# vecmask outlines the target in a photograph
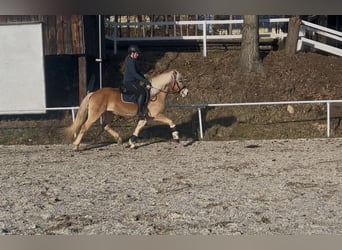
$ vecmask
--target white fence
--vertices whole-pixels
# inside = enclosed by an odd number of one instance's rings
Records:
[[[242,38],[241,31],[242,29],[243,19],[237,20],[207,20],[185,21],[152,22],[113,22],[107,21],[106,23],[107,29],[112,29],[111,35],[106,35],[107,39],[113,40],[114,54],[117,54],[118,42],[152,41],[191,40],[201,41],[203,45],[203,55],[207,57],[207,42],[211,40],[224,40],[228,41],[239,40]],[[315,24],[306,21],[302,21],[299,37],[297,49],[302,50],[304,44],[312,47],[335,55],[342,56],[342,50],[337,46],[342,44],[342,32],[331,29]],[[173,35],[165,36],[148,36],[124,37],[118,35],[118,27],[139,27],[148,28],[155,27],[160,28],[164,26],[173,26],[183,31],[183,26],[195,26],[201,27],[202,34],[198,35],[177,35],[175,31]],[[289,18],[271,18],[259,20],[260,26],[260,31],[259,35],[261,39],[268,38],[276,39],[277,38],[281,40],[288,36],[286,32],[280,28],[289,22]],[[235,34],[216,34],[212,32],[212,25],[221,26],[237,25],[240,27],[236,28],[241,32],[235,32]],[[325,37],[336,42],[336,46],[326,44],[326,42],[318,41],[317,36]]]
[[[331,117],[330,107],[332,103],[342,103],[342,100],[317,100],[315,101],[291,101],[269,102],[262,102],[240,103],[231,103],[209,104],[199,104],[177,105],[169,105],[169,107],[178,108],[192,107],[197,109],[198,113],[199,125],[200,134],[200,138],[203,139],[204,135],[203,130],[203,123],[201,110],[204,108],[211,107],[217,107],[250,106],[254,106],[281,105],[302,104],[326,104],[327,106],[326,125],[326,133],[327,137],[330,137],[331,127],[330,123]]]
[[[342,49],[337,47],[342,45],[342,32],[327,28],[326,27],[311,23],[306,21],[302,21],[297,48],[297,50],[302,50],[305,44],[316,49],[324,51],[338,56],[342,56]],[[322,40],[329,40],[330,38],[330,44],[326,44],[325,42],[322,42]],[[320,35],[321,39],[317,39]]]
[[[106,38],[113,40],[114,50],[114,54],[117,54],[117,47],[118,43],[123,41],[128,42],[140,41],[185,40],[193,40],[202,41],[203,47],[203,55],[207,57],[207,40],[240,40],[242,37],[241,32],[237,34],[215,34],[211,32],[210,33],[212,25],[226,26],[229,25],[240,25],[239,31],[242,29],[243,19],[237,20],[207,20],[185,21],[152,22],[125,22],[123,23],[106,21],[107,29],[114,29],[110,36],[106,34]],[[193,26],[195,25],[201,27],[202,33],[201,35],[176,35],[176,34],[169,36],[156,36],[122,37],[118,35],[118,27],[138,27],[142,26],[148,28],[155,26],[159,28],[165,26],[177,26],[181,31],[183,26]],[[270,18],[260,20],[260,38],[270,38],[274,39],[277,38],[282,39],[288,35],[279,28],[280,24],[288,23],[289,18]]]
[[[203,123],[205,122],[202,118],[202,109],[210,107],[227,107],[260,106],[284,105],[303,104],[326,104],[327,108],[326,107],[327,112],[326,117],[326,136],[329,138],[331,134],[331,107],[330,109],[332,103],[342,103],[342,100],[314,100],[312,101],[290,101],[268,102],[261,102],[239,103],[233,103],[199,104],[188,104],[176,105],[178,104],[167,105],[167,107],[172,108],[196,108],[198,113],[199,128],[200,134],[200,139],[204,139]],[[75,115],[76,115],[75,111],[79,109],[79,107],[63,107],[59,108],[47,108],[47,110],[71,110],[73,122],[75,119]]]
[[[311,101],[290,101],[268,102],[260,102],[238,103],[230,103],[196,104],[183,104],[179,105],[175,104],[167,105],[168,108],[196,108],[198,113],[199,128],[200,134],[200,139],[204,139],[203,123],[205,122],[202,118],[202,109],[210,107],[227,107],[260,106],[285,105],[302,104],[326,104],[327,106],[326,111],[327,109],[326,120],[326,136],[329,138],[331,134],[331,107],[330,109],[332,103],[342,103],[342,100],[315,100]],[[76,111],[80,108],[77,106],[72,107],[62,107],[46,108],[47,111],[66,110],[70,110],[72,114],[72,119],[74,122],[76,115]]]

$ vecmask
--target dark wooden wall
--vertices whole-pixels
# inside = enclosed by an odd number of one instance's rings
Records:
[[[84,33],[83,16],[41,16],[39,21],[42,21],[44,26],[44,37],[45,45],[44,49],[46,55],[63,55],[86,54],[85,48]]]
[[[43,22],[44,50],[45,55],[83,55],[98,56],[98,17],[96,16],[71,15],[67,16],[57,15],[13,15],[0,15],[0,24],[22,23]]]

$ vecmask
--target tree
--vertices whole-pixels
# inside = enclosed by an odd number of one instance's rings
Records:
[[[242,35],[241,52],[239,60],[239,68],[242,73],[249,73],[253,72],[258,73],[264,73],[263,67],[261,61],[259,51],[259,21],[257,15],[244,15],[244,22],[243,26]]]
[[[297,49],[297,45],[299,34],[300,27],[301,23],[301,20],[299,16],[292,16],[289,21],[288,32],[287,38],[286,39],[285,48],[286,54],[290,55],[294,55],[296,53]]]

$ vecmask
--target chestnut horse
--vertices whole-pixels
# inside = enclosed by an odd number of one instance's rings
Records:
[[[132,117],[136,115],[137,111],[137,104],[133,103],[129,103],[122,101],[121,93],[118,88],[105,87],[93,92],[87,94],[85,98],[81,102],[80,107],[77,113],[76,118],[72,125],[65,129],[66,136],[72,137],[72,135],[77,136],[73,143],[75,151],[79,149],[79,145],[83,136],[93,123],[99,119],[102,114],[108,111],[113,113],[115,115],[126,117]],[[163,123],[168,124],[172,132],[173,139],[179,140],[178,132],[173,121],[161,113],[165,108],[165,104],[166,96],[170,93],[179,93],[183,98],[188,94],[188,90],[183,83],[182,75],[176,70],[172,70],[163,73],[151,79],[152,86],[150,92],[150,99],[147,105],[149,119],[144,118],[140,119],[133,133],[128,142],[130,147],[132,148],[136,147],[137,138],[141,130],[150,119]],[[104,123],[103,126],[105,131],[106,131],[113,136],[117,143],[122,144],[122,139],[117,131],[113,130],[108,123]]]

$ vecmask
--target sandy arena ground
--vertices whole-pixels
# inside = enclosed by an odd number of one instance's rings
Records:
[[[225,235],[326,234],[342,234],[342,187],[341,183],[342,171],[342,139],[304,139],[302,140],[272,140],[211,142],[207,141],[185,142],[178,144],[171,142],[141,143],[137,149],[131,150],[122,145],[92,145],[79,152],[74,152],[69,145],[13,146],[0,146],[0,235],[18,234],[29,235],[69,234],[160,235],[189,235],[196,234],[203,235],[214,234]]]

